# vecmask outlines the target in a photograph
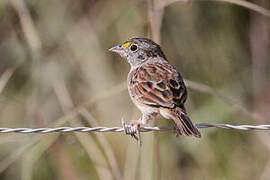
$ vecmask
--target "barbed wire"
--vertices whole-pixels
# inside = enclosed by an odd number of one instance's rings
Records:
[[[132,127],[129,125],[124,125],[124,127],[66,127],[46,128],[0,128],[0,133],[49,133],[60,132],[64,133],[69,132],[125,132],[125,129],[129,129]],[[270,130],[270,125],[237,125],[223,124],[203,123],[199,123],[195,125],[197,126],[195,127],[202,128],[210,128],[212,127],[224,129],[248,130]],[[161,131],[166,131],[175,130],[175,128],[173,127],[140,127],[139,130],[140,132]]]

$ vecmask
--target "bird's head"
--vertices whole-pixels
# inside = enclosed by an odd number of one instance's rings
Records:
[[[118,54],[122,57],[126,59],[133,67],[141,64],[150,59],[155,58],[161,58],[165,60],[166,60],[165,56],[161,49],[159,45],[153,41],[147,38],[132,38],[119,45],[113,47],[109,49],[109,51],[114,52]]]

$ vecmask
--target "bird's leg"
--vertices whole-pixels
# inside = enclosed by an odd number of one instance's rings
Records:
[[[175,123],[174,124],[175,136],[178,138],[181,134],[182,136],[182,132],[181,131]]]

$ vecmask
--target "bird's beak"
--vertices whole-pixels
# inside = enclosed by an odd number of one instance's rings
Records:
[[[124,50],[121,45],[116,45],[118,46],[115,46],[109,49],[109,51],[120,54],[120,52],[121,54]]]

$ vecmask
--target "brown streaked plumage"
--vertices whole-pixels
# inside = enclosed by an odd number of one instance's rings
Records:
[[[142,116],[139,121],[132,122],[132,124],[146,124],[151,119],[159,114],[168,119],[173,119],[177,127],[178,134],[188,135],[192,135],[196,137],[202,137],[199,131],[192,123],[185,110],[184,104],[187,98],[187,91],[183,80],[180,74],[167,60],[159,45],[147,38],[133,38],[121,44],[112,48],[109,50],[117,53],[128,60],[131,65],[131,69],[128,76],[128,89],[132,100],[142,113]]]

